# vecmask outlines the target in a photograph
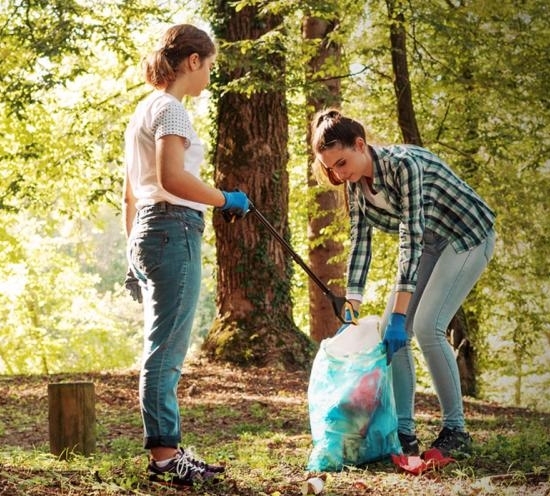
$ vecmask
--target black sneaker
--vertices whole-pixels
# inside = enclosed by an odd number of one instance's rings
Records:
[[[221,466],[210,465],[203,461],[195,457],[189,452],[179,448],[175,457],[165,467],[159,467],[153,459],[149,464],[148,469],[150,481],[163,484],[181,486],[193,486],[195,482],[215,481],[218,474],[222,473],[225,469]]]
[[[196,456],[192,448],[188,447],[185,451],[182,447],[178,448],[178,452],[184,453],[187,458],[194,464],[205,469],[206,471],[214,473],[222,473],[225,471],[225,467],[220,465],[215,465],[209,464],[204,461]]]
[[[416,435],[410,435],[398,432],[398,436],[404,455],[411,456],[417,456],[419,453],[419,444]]]
[[[440,432],[437,439],[433,442],[431,446],[438,449],[444,456],[457,455],[465,455],[469,454],[471,448],[472,440],[471,436],[466,432],[459,431],[455,429],[444,427]]]

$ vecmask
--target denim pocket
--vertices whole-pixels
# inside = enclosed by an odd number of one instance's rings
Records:
[[[164,251],[165,247],[169,240],[168,231],[148,231],[143,233],[139,233],[130,241],[129,256],[131,262],[142,274],[146,276],[159,267],[162,261]]]
[[[202,216],[194,211],[189,211],[191,212],[186,212],[184,216],[178,218],[185,224],[185,228],[193,232],[197,233],[201,235],[203,234],[205,228],[205,224]]]
[[[204,221],[201,220],[203,219],[185,219],[184,223],[185,227],[185,228],[194,233],[196,233],[202,236],[203,233],[205,228]]]

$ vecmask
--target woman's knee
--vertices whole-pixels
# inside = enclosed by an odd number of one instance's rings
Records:
[[[417,339],[419,345],[421,349],[434,344],[439,344],[442,340],[446,340],[446,325],[441,323],[432,315],[421,315],[415,315],[413,326],[413,332]]]

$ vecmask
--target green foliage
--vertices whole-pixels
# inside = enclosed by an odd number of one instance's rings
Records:
[[[0,372],[13,374],[30,372],[53,373],[64,371],[98,370],[134,366],[136,358],[135,350],[139,348],[140,340],[136,331],[139,327],[137,320],[123,305],[120,294],[109,292],[99,293],[96,288],[98,281],[96,275],[82,271],[82,262],[87,256],[84,240],[75,238],[70,226],[62,226],[57,233],[53,228],[55,220],[45,218],[42,225],[28,220],[21,224],[17,237],[17,250],[11,250],[11,256],[1,262],[2,288],[0,295],[0,308],[5,317],[0,328],[2,347],[0,351]],[[4,214],[9,226],[22,218],[19,216]]]
[[[210,21],[213,32],[219,46],[217,61],[218,66],[224,68],[214,76],[211,86],[214,93],[220,95],[228,93],[242,94],[250,98],[253,94],[277,91],[281,88],[280,82],[284,79],[285,71],[286,30],[284,24],[279,24],[275,29],[265,30],[269,18],[275,18],[281,13],[279,8],[285,2],[265,2],[259,7],[255,1],[244,0],[236,3],[219,1],[205,2],[203,8],[205,17]],[[252,17],[252,36],[248,38],[235,37],[227,32],[228,26],[226,20],[237,13],[244,13]]]
[[[79,217],[91,214],[90,207],[108,201],[118,204],[118,190],[120,186],[120,144],[127,117],[138,95],[127,92],[129,83],[136,78],[131,71],[140,57],[139,35],[148,23],[161,17],[161,11],[154,2],[145,1],[126,3],[115,2],[18,2],[9,0],[0,13],[2,66],[0,70],[0,107],[4,116],[0,121],[0,164],[3,171],[1,181],[3,193],[0,199],[0,208],[18,211],[24,209],[36,215],[45,210],[53,208],[60,212]]]

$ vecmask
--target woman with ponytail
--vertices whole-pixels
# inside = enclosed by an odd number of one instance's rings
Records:
[[[145,58],[143,64],[145,80],[155,89],[138,106],[128,126],[125,136],[125,161],[126,169],[123,199],[123,214],[127,237],[129,268],[126,285],[134,298],[144,304],[144,346],[139,388],[144,431],[144,447],[150,451],[149,475],[151,480],[189,487],[199,480],[209,479],[223,471],[223,467],[205,463],[188,450],[180,447],[181,433],[177,389],[183,362],[189,346],[191,329],[201,287],[201,238],[205,227],[203,214],[208,205],[230,211],[233,217],[244,217],[250,204],[246,195],[239,191],[225,192],[209,185],[200,178],[200,168],[204,158],[204,148],[182,103],[184,96],[198,97],[209,83],[211,71],[216,57],[216,46],[204,31],[186,23],[168,28],[159,47]]]
[[[372,230],[376,228],[399,236],[399,253],[396,279],[382,320],[383,338],[387,354],[387,363],[391,363],[400,441],[405,454],[416,455],[419,451],[414,419],[415,371],[410,342],[415,335],[426,362],[442,409],[442,429],[431,446],[438,449],[445,455],[468,451],[472,441],[465,427],[459,372],[454,354],[446,338],[446,328],[491,259],[495,243],[494,214],[485,201],[440,158],[425,148],[411,145],[375,146],[367,142],[365,129],[361,123],[343,115],[337,108],[318,112],[312,122],[311,144],[316,158],[315,167],[318,177],[324,178],[333,185],[344,185],[347,193],[351,226],[351,245],[347,275],[347,298],[358,313],[373,253]]]

